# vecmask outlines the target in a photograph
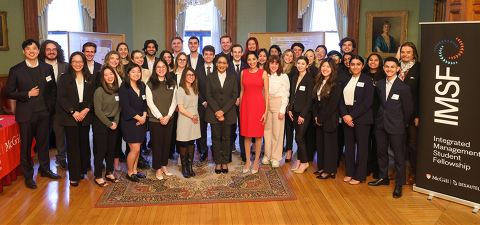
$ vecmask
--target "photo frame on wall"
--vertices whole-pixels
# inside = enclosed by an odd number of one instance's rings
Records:
[[[370,11],[366,12],[367,20],[366,43],[366,53],[365,57],[367,57],[374,52],[379,54],[383,58],[395,56],[399,46],[407,41],[408,10],[400,10],[398,11]]]
[[[1,11],[0,14],[0,36],[0,50],[7,51],[9,50],[8,41],[8,32],[7,23],[6,19],[7,13],[6,11]]]

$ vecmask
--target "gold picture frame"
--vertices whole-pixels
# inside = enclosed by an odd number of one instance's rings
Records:
[[[8,39],[8,31],[6,18],[7,16],[7,12],[5,11],[1,11],[0,14],[0,33],[1,31],[0,38],[0,50],[4,51],[8,51],[9,50]]]
[[[407,42],[408,10],[400,10],[396,11],[370,11],[366,12],[367,20],[366,43],[366,50],[365,57],[367,57],[373,53],[377,53],[383,58],[395,56],[397,51],[401,44]],[[384,24],[390,27],[389,32],[385,33],[390,37],[386,41],[383,28]],[[392,42],[394,42],[394,46],[392,46]]]

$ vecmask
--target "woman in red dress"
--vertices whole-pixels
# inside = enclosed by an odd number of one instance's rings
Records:
[[[269,92],[268,74],[262,69],[257,68],[258,56],[256,52],[252,51],[247,53],[247,61],[250,68],[242,71],[241,76],[240,109],[240,117],[241,135],[245,137],[245,152],[247,161],[243,170],[243,174],[249,171],[251,163],[250,160],[250,153],[251,139],[255,138],[256,149],[261,149],[262,142],[262,138],[264,135],[264,126],[267,119]],[[252,174],[258,173],[259,159],[260,154],[255,154],[255,160],[252,169]]]

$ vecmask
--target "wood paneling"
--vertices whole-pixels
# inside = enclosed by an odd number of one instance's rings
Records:
[[[287,32],[297,32],[298,14],[298,0],[288,0],[288,4],[287,21]]]
[[[226,34],[231,37],[232,41],[232,45],[233,44],[237,43],[237,0],[228,0],[226,3],[226,11],[227,9],[226,16],[226,30],[227,28]]]
[[[24,11],[25,31],[25,39],[33,39],[39,41],[39,36],[38,15],[38,9],[37,0],[23,0]],[[14,28],[9,28],[12,29]]]
[[[347,35],[355,40],[356,40],[357,48],[355,48],[354,53],[354,54],[358,54],[358,46],[362,44],[365,45],[365,43],[359,43],[359,31],[360,11],[360,0],[349,0],[348,24],[348,28]]]
[[[164,49],[169,51],[173,53],[173,50],[171,46],[171,40],[175,35],[176,31],[175,24],[175,0],[164,0],[165,29],[165,44]]]
[[[95,16],[93,28],[94,28],[94,32],[108,33],[108,19],[107,4],[107,0],[96,0],[95,3]]]
[[[480,0],[447,0],[446,9],[446,14],[445,21],[480,21]]]

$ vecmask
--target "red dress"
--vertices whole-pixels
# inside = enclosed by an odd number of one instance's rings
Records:
[[[264,126],[260,120],[265,112],[265,104],[263,92],[264,86],[264,82],[262,78],[264,70],[259,68],[258,71],[254,73],[250,73],[248,68],[243,71],[243,78],[242,83],[244,90],[240,107],[240,134],[245,137],[264,137]]]

